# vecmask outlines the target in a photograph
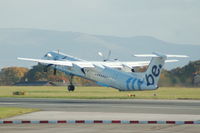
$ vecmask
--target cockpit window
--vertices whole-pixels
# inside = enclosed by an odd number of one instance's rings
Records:
[[[46,53],[44,57],[51,57],[53,56],[49,53],[47,53],[47,55]]]

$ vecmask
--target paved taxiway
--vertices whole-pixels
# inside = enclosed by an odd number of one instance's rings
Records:
[[[9,119],[61,119],[116,119],[149,120],[200,120],[200,101],[196,100],[138,100],[134,99],[130,100],[95,100],[91,99],[87,100],[65,99],[44,99],[22,98],[0,98],[0,106],[8,106],[23,107],[38,108],[42,110],[41,112],[32,113],[10,118]],[[149,132],[160,132],[164,133],[173,132],[181,132],[185,133],[190,132],[198,133],[200,129],[200,125],[141,125],[119,124],[60,124],[54,125],[50,124],[22,125],[15,125],[15,124],[11,126],[9,125],[0,125],[1,132],[11,133],[14,132],[26,132],[30,133],[38,131],[38,133],[43,132],[43,133],[48,132],[62,132],[66,131],[74,133],[85,132],[107,132],[111,133],[118,132]]]
[[[10,106],[21,107],[38,108],[45,111],[57,111],[78,112],[110,112],[115,113],[113,112],[120,113],[138,113],[159,114],[181,114],[196,115],[200,115],[200,101],[196,100],[140,100],[136,99],[126,100],[116,100],[102,99],[98,100],[90,99],[87,100],[83,99],[50,99],[46,98],[42,99],[42,98],[37,99],[31,98],[0,98],[0,106]]]
[[[92,124],[94,125],[88,124],[60,124],[54,125],[50,124],[30,125],[20,125],[14,124],[16,125],[0,125],[0,132],[3,133],[66,133],[115,133],[199,133],[200,129],[200,125],[139,125],[121,124],[111,124],[107,125],[101,124]]]

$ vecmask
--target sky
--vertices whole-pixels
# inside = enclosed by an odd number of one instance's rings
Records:
[[[200,45],[200,0],[0,0],[0,28],[26,28],[43,29],[63,31],[67,31],[80,32],[92,34],[127,37],[136,36],[152,36],[157,38],[163,40],[175,43],[186,44],[193,44]]]

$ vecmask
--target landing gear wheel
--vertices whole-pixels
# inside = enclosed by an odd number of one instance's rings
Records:
[[[68,88],[69,93],[70,91],[74,91],[75,90],[75,86],[73,85],[69,85]]]
[[[73,84],[73,75],[70,75],[69,80],[70,85],[68,85],[68,89],[69,93],[71,90],[72,92],[75,90],[75,86]]]

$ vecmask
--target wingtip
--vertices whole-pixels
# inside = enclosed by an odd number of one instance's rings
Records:
[[[25,60],[27,58],[17,57],[18,60]]]

